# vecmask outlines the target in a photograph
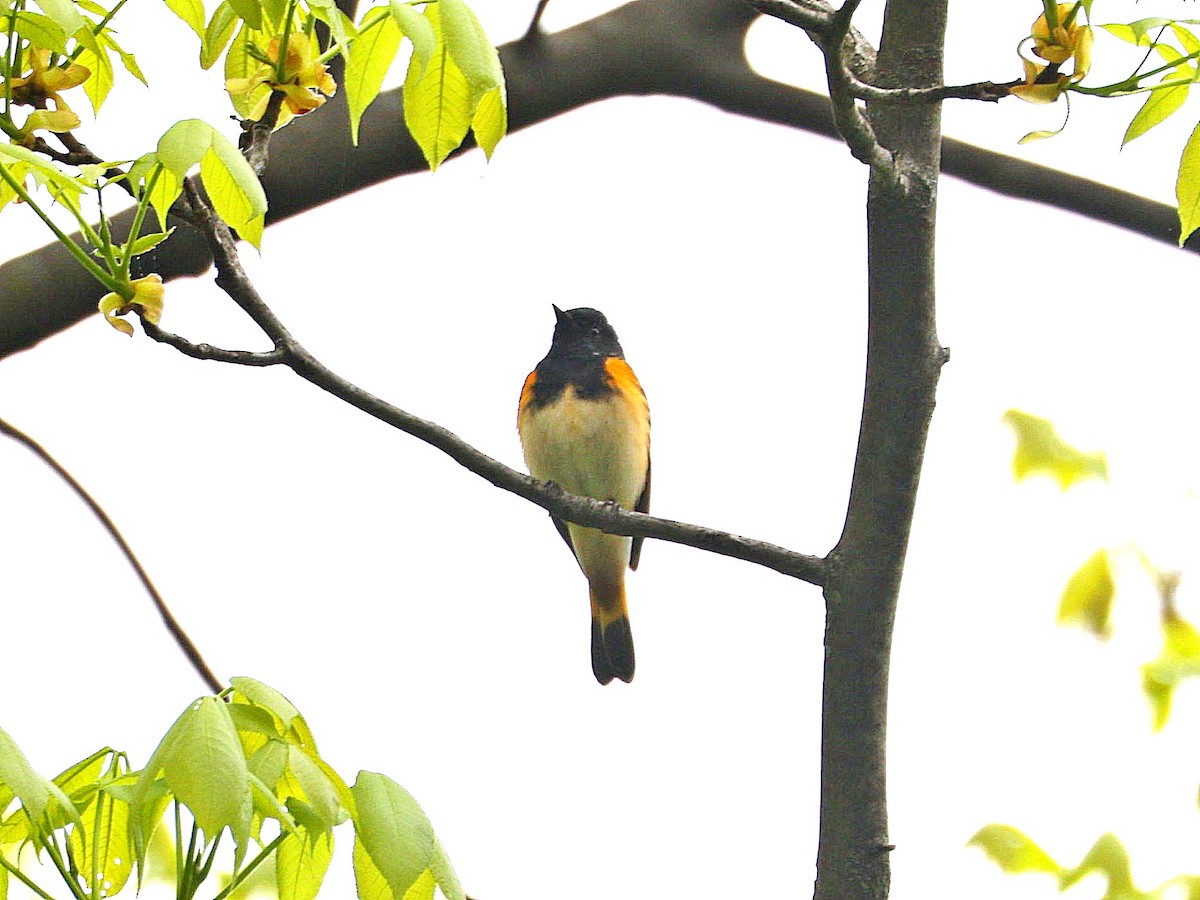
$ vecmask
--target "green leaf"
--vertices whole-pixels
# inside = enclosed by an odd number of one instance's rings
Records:
[[[88,21],[78,10],[72,0],[36,0],[39,6],[62,30],[67,35],[75,36],[82,29],[90,30]]]
[[[403,90],[404,112],[407,127],[420,147],[430,167],[434,171],[463,141],[470,127],[473,116],[475,99],[468,81],[447,51],[440,26],[439,4],[428,4],[424,14],[432,25],[437,38],[435,51],[427,67],[422,67],[415,53],[411,59]]]
[[[309,0],[309,7],[315,17],[329,27],[330,35],[333,44],[343,51],[349,46],[350,40],[345,25],[345,19],[337,8],[335,0]]]
[[[89,49],[82,49],[76,61],[92,73],[82,86],[89,99],[94,114],[98,114],[100,108],[110,92],[114,82],[114,73],[111,61],[104,47],[98,47],[99,53]]]
[[[1004,414],[1004,419],[1016,432],[1017,444],[1013,462],[1014,477],[1019,481],[1033,474],[1047,474],[1054,478],[1063,489],[1087,478],[1108,479],[1105,454],[1098,452],[1088,453],[1082,452],[1061,439],[1050,421],[1012,408]]]
[[[267,208],[267,200],[261,184],[249,164],[229,140],[206,123],[196,118],[175,123],[160,139],[157,150],[157,158],[180,179],[185,178],[188,171],[196,162],[200,162],[200,174],[206,191],[219,217],[248,240],[261,236],[261,230],[254,232],[254,220],[263,216]],[[243,231],[248,224],[250,236]]]
[[[258,0],[227,0],[231,5],[238,16],[252,28],[258,30],[262,29],[262,9]]]
[[[34,771],[17,745],[4,731],[0,728],[0,784],[9,790],[19,801],[29,819],[36,825],[40,823],[46,815],[50,806],[49,783]]]
[[[990,824],[979,830],[968,842],[968,846],[978,846],[1006,873],[1013,874],[1028,872],[1040,872],[1057,875],[1062,868],[1033,841],[1020,831],[1011,826],[1000,824]]]
[[[384,79],[396,56],[402,36],[394,18],[387,9],[376,7],[364,18],[363,27],[359,36],[350,47],[344,82],[350,118],[352,144],[357,145],[359,126],[362,115],[380,92]]]
[[[501,85],[503,81],[499,58],[477,18],[462,0],[439,0],[438,6],[444,43],[449,54],[472,87],[475,98]]]
[[[171,207],[182,192],[182,179],[169,169],[160,164],[156,153],[151,153],[139,158],[130,169],[129,180],[139,195],[153,179],[153,187],[150,193],[150,202],[159,220],[160,226],[166,231],[168,214]],[[154,178],[153,171],[157,165],[159,168],[158,176]]]
[[[229,682],[238,694],[258,707],[268,711],[277,719],[282,727],[281,736],[300,728],[299,743],[308,745],[315,753],[316,747],[303,717],[296,706],[281,693],[266,684],[245,676],[234,676]]]
[[[1105,639],[1110,635],[1110,615],[1115,592],[1115,587],[1108,550],[1102,549],[1095,553],[1071,576],[1061,598],[1058,613],[1058,624],[1078,624],[1098,638]]]
[[[315,900],[328,869],[333,852],[333,831],[326,830],[313,834],[301,828],[296,834],[288,835],[279,846],[276,859],[276,885],[280,900]]]
[[[225,57],[224,76],[226,81],[237,78],[249,78],[254,76],[263,64],[251,55],[248,48],[254,44],[255,33],[247,26],[243,25],[236,34]],[[260,84],[257,88],[249,93],[229,94],[232,105],[240,118],[249,118],[260,98],[272,90],[265,84]]]
[[[190,27],[202,41],[204,37],[205,19],[205,13],[202,0],[165,0],[166,4],[170,10]]]
[[[216,9],[206,28],[201,47],[200,58],[201,67],[206,70],[212,67],[221,56],[233,37],[239,22],[238,16],[229,2],[225,0]]]
[[[1131,121],[1122,140],[1122,147],[1163,121],[1180,108],[1188,97],[1189,85],[1184,84],[1150,91],[1145,102]]]
[[[1184,679],[1200,675],[1200,632],[1170,609],[1163,615],[1162,624],[1164,640],[1163,647],[1158,658],[1142,667],[1143,688],[1152,707],[1154,718],[1154,730],[1160,730],[1169,719],[1174,690]]]
[[[1182,247],[1189,237],[1200,225],[1200,123],[1189,137],[1181,156],[1176,186],[1176,193],[1180,223],[1180,232],[1179,245]]]
[[[142,235],[130,246],[124,245],[119,249],[123,257],[127,253],[129,258],[137,257],[149,251],[168,238],[175,228],[171,228],[164,232]]]
[[[505,93],[505,89],[502,85],[484,94],[478,104],[472,123],[472,129],[477,143],[489,160],[500,140],[505,136],[507,129],[507,115]]]
[[[403,35],[409,38],[413,46],[413,51],[422,72],[437,50],[437,37],[429,19],[415,10],[414,6],[394,0],[390,1],[388,9]]]
[[[49,49],[57,53],[65,53],[67,36],[63,28],[48,16],[36,13],[22,11],[17,14],[15,29],[20,36],[35,46]],[[0,17],[0,29],[7,33],[11,19],[7,14]]]
[[[124,50],[112,36],[110,30],[106,28],[103,33],[105,42],[111,50],[116,52],[126,71],[147,87],[148,83],[134,55]]]
[[[188,171],[200,161],[211,146],[213,129],[210,125],[198,119],[186,119],[178,122],[169,128],[159,140],[156,152],[157,159],[180,180],[186,178]]]
[[[380,877],[394,900],[431,898],[435,882],[449,900],[464,900],[463,891],[444,851],[433,832],[432,825],[412,796],[395,782],[383,775],[361,771],[352,790],[357,809],[354,822],[356,831],[354,860],[360,898],[385,897],[378,882]]]
[[[189,809],[210,844],[227,826],[241,851],[248,831],[252,805],[249,784],[249,774],[238,736],[225,703],[211,695],[195,701],[172,726],[152,756],[151,761],[140,775],[136,790],[140,795],[156,782],[160,773],[168,791]]]
[[[1171,28],[1182,46],[1188,55],[1195,53],[1200,51],[1200,41],[1193,32],[1185,28],[1178,22],[1172,22]]]
[[[1158,30],[1171,24],[1171,19],[1153,17],[1142,19],[1126,24],[1117,23],[1102,25],[1102,28],[1120,39],[1138,46],[1149,47],[1154,43],[1150,37],[1149,32]]]
[[[86,831],[73,830],[71,834],[72,854],[94,897],[113,896],[123,888],[132,873],[134,855],[129,824],[129,804],[116,796],[108,789],[101,787],[81,810],[81,818],[86,822]],[[115,753],[105,777],[110,780],[117,779],[123,775],[123,763]],[[132,782],[126,775],[125,781]]]

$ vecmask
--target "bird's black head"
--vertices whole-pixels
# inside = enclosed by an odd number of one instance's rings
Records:
[[[564,311],[554,306],[556,321],[550,355],[561,357],[623,357],[623,352],[615,332],[602,312],[591,308],[578,308]]]

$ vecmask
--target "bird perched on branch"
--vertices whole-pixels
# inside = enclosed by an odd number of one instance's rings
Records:
[[[564,311],[555,306],[556,323],[550,350],[525,381],[519,404],[518,429],[527,465],[533,477],[554,482],[568,492],[618,504],[625,509],[648,513],[650,492],[649,410],[645,394],[625,358],[616,334],[602,313],[586,307]],[[553,518],[556,527],[573,552],[588,582],[592,617],[591,646],[593,674],[602,685],[616,677],[628,683],[634,676],[635,660],[625,595],[625,568],[637,569],[643,539],[614,535]]]

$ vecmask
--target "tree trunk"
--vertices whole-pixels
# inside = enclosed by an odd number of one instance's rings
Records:
[[[845,529],[829,557],[823,710],[820,838],[815,896],[819,900],[877,900],[888,896],[890,876],[886,797],[886,706],[892,629],[923,455],[943,353],[936,337],[934,307],[934,248],[935,204],[940,148],[940,110],[937,105],[876,105],[868,112],[878,140],[895,155],[904,186],[873,173],[868,196],[869,318],[864,407]],[[946,0],[889,0],[875,81],[882,87],[940,85]]]

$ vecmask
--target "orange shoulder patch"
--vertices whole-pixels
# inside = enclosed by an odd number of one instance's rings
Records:
[[[536,370],[529,373],[524,383],[520,396],[518,412],[518,419],[528,407],[532,400],[534,386],[537,380],[537,374]]]
[[[611,385],[627,398],[640,398],[644,403],[645,394],[633,370],[625,360],[619,357],[609,357],[603,363]]]

